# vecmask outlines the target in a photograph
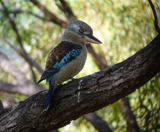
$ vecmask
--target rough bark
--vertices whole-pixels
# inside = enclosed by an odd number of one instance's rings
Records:
[[[0,121],[0,131],[21,131],[25,132],[32,131],[36,131],[41,132],[56,129],[69,124],[71,120],[75,120],[85,114],[95,111],[115,102],[116,101],[135,91],[135,90],[143,85],[158,73],[160,72],[160,35],[156,35],[158,36],[149,44],[144,48],[135,54],[124,61],[115,65],[104,70],[82,78],[74,80],[70,82],[65,85],[60,86],[55,90],[54,97],[50,106],[50,108],[47,112],[43,111],[44,103],[48,92],[40,92],[8,109],[1,112]]]

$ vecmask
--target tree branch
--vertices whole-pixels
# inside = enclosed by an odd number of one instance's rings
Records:
[[[65,15],[67,19],[69,22],[75,21],[78,19],[76,17],[69,6],[65,0],[55,0],[56,4],[59,8]],[[59,3],[60,1],[61,5]]]
[[[92,123],[94,127],[100,132],[113,132],[106,123],[107,122],[103,121],[94,111],[94,113],[90,113],[83,116],[84,118],[85,116],[85,119],[89,121],[90,123],[91,121],[91,125]]]
[[[160,72],[160,33],[153,41],[144,48],[135,54],[124,61],[115,65],[104,70],[82,78],[72,81],[65,85],[59,87],[55,90],[54,97],[50,106],[50,108],[46,113],[43,110],[44,103],[48,92],[41,92],[21,102],[9,109],[2,112],[0,118],[0,131],[25,131],[37,131],[41,132],[59,128],[82,116],[83,115],[95,111],[115,102],[116,101],[135,91],[138,87],[139,88],[147,82],[159,72]]]
[[[26,62],[30,65],[34,66],[40,73],[43,73],[43,69],[31,58],[28,54],[21,51],[16,48],[4,37],[1,38],[14,50],[25,60],[26,60]]]
[[[40,91],[44,90],[45,89],[38,85],[35,85],[28,80],[25,76],[15,65],[11,63],[9,59],[3,54],[0,51],[0,67],[5,71],[11,75],[16,79],[17,83],[17,85],[8,84],[6,83],[0,82],[0,90],[9,92],[18,93],[26,95],[32,95]],[[23,86],[23,90],[22,88]]]
[[[152,4],[152,0],[148,0],[149,3],[153,12],[155,20],[154,21],[154,25],[157,32],[160,33],[160,28],[158,24],[158,18],[153,2]]]
[[[42,86],[36,85],[29,83],[24,86],[25,85],[16,85],[5,83],[4,83],[0,81],[0,89],[1,91],[5,91],[13,93],[17,93],[31,96],[32,95],[41,91],[45,89],[41,87]]]
[[[124,99],[123,97],[120,101],[120,105],[122,109],[125,114],[125,118],[127,122],[127,128],[129,131],[130,132],[139,132],[139,129],[135,116],[134,117],[132,110],[131,112],[130,102],[129,104],[129,100],[126,96]]]
[[[50,19],[52,22],[57,24],[63,28],[66,28],[67,27],[67,23],[57,17],[52,13],[44,6],[40,4],[37,0],[30,0],[33,4],[39,8],[43,13],[49,17],[50,17]]]
[[[29,81],[25,76],[15,65],[11,63],[9,59],[8,59],[6,55],[5,55],[0,52],[0,62],[1,60],[0,66],[2,69],[11,75],[15,78],[18,84],[23,85],[23,84],[27,84]]]
[[[4,9],[4,13],[7,17],[9,20],[13,30],[14,30],[14,31],[16,35],[17,41],[18,41],[22,51],[20,51],[15,48],[14,49],[12,45],[11,47],[16,51],[18,51],[16,52],[20,54],[18,55],[21,55],[26,61],[26,63],[27,61],[29,65],[32,65],[36,67],[38,71],[39,70],[42,74],[43,70],[36,62],[32,60],[28,54],[26,52],[23,46],[23,44],[19,33],[15,22],[14,20],[10,18],[9,13],[2,0],[0,0],[1,3]]]
[[[51,20],[41,16],[33,13],[33,12],[27,10],[15,9],[11,11],[8,11],[9,14],[14,14],[15,15],[21,13],[29,14],[38,18],[45,21],[51,21]],[[2,10],[1,9],[1,11],[2,11]]]
[[[94,50],[90,44],[87,44],[87,48],[93,60],[99,68],[101,70],[102,70],[108,67],[108,66],[103,63],[101,59],[98,55]]]
[[[157,4],[157,8],[160,13],[160,8],[158,4],[159,3],[155,3]]]
[[[23,52],[25,52],[24,48],[23,47],[22,41],[19,33],[17,29],[16,24],[14,21],[14,20],[11,19],[9,15],[9,13],[2,0],[0,0],[1,3],[4,9],[4,13],[7,17],[8,18],[13,30],[14,30],[14,31],[16,35],[17,41],[18,41]]]
[[[31,73],[32,71],[32,76],[34,83],[37,83],[36,75],[33,69],[33,66],[31,65],[29,65],[30,69]]]

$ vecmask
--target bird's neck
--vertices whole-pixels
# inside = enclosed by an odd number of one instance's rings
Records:
[[[72,43],[79,45],[83,46],[81,47],[85,47],[87,46],[83,43],[79,41],[75,41],[71,39],[68,39],[62,38],[62,41],[64,41]]]

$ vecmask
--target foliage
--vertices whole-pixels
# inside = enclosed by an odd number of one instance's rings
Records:
[[[117,1],[110,0],[106,1],[100,0],[77,1],[69,0],[68,3],[76,16],[80,20],[86,21],[94,29],[94,35],[102,41],[104,45],[93,45],[94,49],[101,57],[104,62],[109,65],[112,65],[122,61],[135,53],[151,41],[157,34],[154,28],[153,21],[154,20],[152,11],[147,1],[141,0],[129,1],[131,0],[121,1],[123,0]],[[44,68],[46,58],[50,50],[58,44],[62,36],[64,29],[51,22],[40,19],[31,14],[25,13],[10,14],[10,16],[15,21],[25,49],[30,56],[41,66]],[[129,95],[131,105],[141,131],[156,131],[160,130],[160,94],[160,76],[159,74],[150,81],[139,90]],[[0,46],[0,51],[6,54],[19,69],[24,72],[28,79],[32,80],[30,68],[21,57],[12,49],[6,43],[3,38],[5,37],[12,45],[20,50],[20,46],[16,39],[16,36],[7,17],[2,12],[3,8],[0,4],[0,34],[1,39]],[[97,112],[108,124],[113,131],[127,131],[126,123],[121,109],[118,102],[98,111]],[[5,0],[5,5],[10,12],[16,9],[28,10],[45,18],[43,13],[29,1],[17,0]],[[74,124],[70,130],[71,131],[95,131],[91,124],[81,118],[73,123]],[[86,65],[82,72],[78,75],[76,77],[84,76],[98,71],[98,68],[92,60],[92,59],[89,55],[88,57]],[[38,1],[44,5],[52,12],[60,18],[65,19],[63,14],[52,0]],[[4,82],[13,83],[14,79],[9,79],[11,76],[1,70],[0,80]],[[22,100],[27,97],[21,95],[9,94],[13,96],[13,101],[10,105],[18,100]],[[37,75],[37,79],[40,77],[40,73],[35,69],[33,69]],[[0,97],[4,97],[1,91]],[[158,0],[155,0],[159,5]],[[46,86],[44,82],[42,85]]]

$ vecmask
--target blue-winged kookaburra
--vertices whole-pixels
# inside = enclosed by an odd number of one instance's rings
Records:
[[[91,34],[93,34],[92,28],[89,25],[82,21],[76,21],[70,24],[69,24],[65,31],[61,42],[52,50],[48,56],[45,69],[38,83],[45,79],[46,79],[46,81],[49,85],[49,89],[47,97],[44,108],[47,110],[51,101],[54,90],[57,86],[57,85],[62,83],[67,80],[72,78],[81,71],[84,66],[87,56],[87,51],[86,44],[89,43],[100,44],[101,42]]]

